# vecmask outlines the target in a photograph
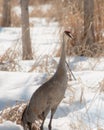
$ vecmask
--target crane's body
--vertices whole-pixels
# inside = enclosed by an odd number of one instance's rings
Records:
[[[34,121],[40,118],[42,119],[41,130],[43,130],[43,125],[47,115],[49,112],[50,110],[51,112],[51,116],[49,124],[49,130],[51,130],[51,124],[53,116],[59,104],[62,100],[64,97],[65,91],[67,87],[67,73],[65,63],[66,59],[64,38],[66,34],[71,37],[69,34],[71,33],[67,31],[65,31],[63,35],[63,42],[62,47],[60,60],[55,74],[54,73],[53,77],[39,87],[33,94],[28,105],[25,110],[23,114],[22,119],[23,124],[28,124],[29,130],[31,130],[31,124],[35,122]],[[25,130],[25,125],[23,125]],[[27,123],[24,123],[25,122]]]

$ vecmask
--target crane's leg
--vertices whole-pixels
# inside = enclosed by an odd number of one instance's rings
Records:
[[[41,118],[42,116],[42,120],[43,120],[41,125],[40,130],[43,130],[44,120],[45,122],[46,117],[48,114],[50,110],[50,106],[49,108],[48,106],[44,112],[42,112]]]
[[[32,127],[32,123],[28,122],[27,125],[28,123],[29,130],[32,130],[31,125]]]
[[[50,121],[48,126],[49,130],[52,130],[52,125],[51,127],[53,117],[55,112],[56,112],[57,106],[56,108],[52,108],[51,110],[51,114]]]
[[[25,124],[23,127],[24,130],[27,130],[27,126]]]
[[[45,116],[43,116],[43,119],[42,123],[40,127],[40,130],[43,130],[44,120],[45,122]],[[43,115],[43,113],[41,114]]]

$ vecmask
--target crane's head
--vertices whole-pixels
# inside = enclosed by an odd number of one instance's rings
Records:
[[[74,38],[71,33],[70,31],[66,30],[63,32],[72,39],[74,39]]]

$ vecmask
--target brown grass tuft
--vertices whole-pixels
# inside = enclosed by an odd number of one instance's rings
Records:
[[[17,14],[16,13],[12,11],[12,15],[11,18],[12,24],[11,22],[12,25],[10,26],[15,27],[20,27],[21,25],[21,17],[17,16]]]
[[[21,58],[21,53],[20,49],[21,51],[20,47],[18,48],[17,44],[15,45],[14,46],[7,49],[5,53],[1,56],[0,57],[0,70],[5,71],[16,71],[21,69],[20,65],[18,64],[18,60],[20,56]]]
[[[22,125],[21,118],[22,118],[22,114],[27,104],[28,103],[22,103],[18,104],[12,107],[9,107],[5,108],[2,112],[1,110],[0,117],[0,123],[3,123],[3,121],[7,121],[8,120],[12,122],[15,122],[17,124]],[[36,124],[35,122],[32,126],[32,130],[39,130],[40,124],[41,123],[40,120],[39,121],[38,120]]]
[[[104,2],[102,0],[94,1],[95,3],[95,7],[94,14],[95,12],[94,19],[94,23],[95,39],[95,43],[91,43],[93,44],[88,46],[85,44],[84,45],[86,37],[84,37],[84,21],[83,16],[84,18],[83,5],[83,1],[79,0],[71,1],[63,1],[57,0],[57,2],[53,1],[52,3],[54,7],[53,7],[55,10],[53,16],[54,17],[59,21],[61,26],[63,26],[68,29],[68,27],[71,31],[75,39],[76,40],[68,42],[68,47],[67,49],[68,55],[74,55],[72,54],[78,55],[82,55],[91,57],[97,55],[97,56],[102,55],[104,54],[104,38],[103,34],[104,22],[104,16],[103,18],[104,13],[103,9],[104,5]],[[71,49],[71,53],[70,51]]]
[[[23,104],[19,104],[15,106],[11,107],[9,107],[5,108],[0,114],[0,118],[1,117],[3,123],[3,120],[8,120],[14,122],[18,123],[16,124],[21,124],[21,116],[23,112],[24,108],[25,110],[26,104],[25,103]]]

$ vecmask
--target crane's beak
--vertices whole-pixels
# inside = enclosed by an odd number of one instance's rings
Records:
[[[74,39],[74,38],[71,33],[70,31],[64,31],[64,33],[72,39]]]

